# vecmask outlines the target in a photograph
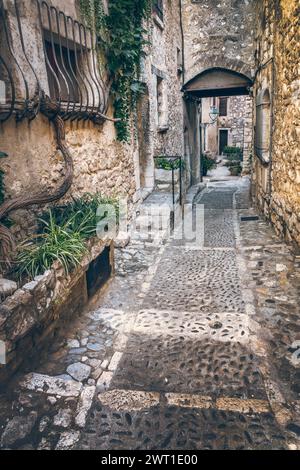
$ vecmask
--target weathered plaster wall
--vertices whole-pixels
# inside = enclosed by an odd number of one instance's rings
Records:
[[[183,21],[185,44],[185,81],[187,82],[205,69],[216,66],[228,68],[245,74],[251,77],[254,72],[253,47],[254,33],[254,16],[253,1],[245,0],[182,0],[183,10]]]
[[[259,3],[257,11],[257,48],[256,57],[259,70],[255,88],[255,96],[262,89],[268,89],[271,97],[271,133],[270,164],[262,164],[257,157],[254,161],[254,191],[259,205],[275,226],[277,231],[288,239],[300,243],[300,151],[299,147],[300,135],[300,84],[299,51],[300,44],[299,21],[300,8],[297,0],[265,0]]]
[[[88,122],[82,123],[67,123],[66,138],[74,160],[74,179],[72,187],[64,198],[59,202],[63,203],[75,196],[79,196],[87,192],[99,192],[106,195],[117,195],[128,196],[130,204],[137,199],[137,185],[135,177],[134,161],[137,151],[137,144],[133,139],[131,144],[121,144],[115,140],[115,132],[113,123],[107,122],[101,127]],[[64,171],[64,166],[61,154],[57,150],[52,126],[45,117],[40,116],[30,123],[26,121],[17,124],[13,118],[0,129],[0,148],[10,156],[0,163],[5,173],[6,197],[14,197],[22,194],[27,195],[33,192],[42,191],[46,188],[53,189],[62,182]],[[18,238],[22,238],[31,230],[37,208],[32,208],[35,210],[14,212],[11,217],[16,223],[12,229]]]
[[[181,76],[177,69],[177,51],[182,49],[179,18],[179,4],[168,1],[164,3],[164,18],[162,22],[154,13],[148,25],[150,43],[143,66],[143,79],[147,86],[148,92],[140,99],[137,115],[133,114],[131,140],[127,145],[117,141],[114,124],[108,121],[101,125],[95,125],[89,122],[66,121],[66,138],[74,160],[74,181],[71,189],[61,202],[65,202],[86,192],[100,192],[107,195],[123,195],[129,198],[130,208],[141,199],[144,188],[152,189],[154,185],[154,169],[153,156],[162,153],[170,155],[183,154],[183,119],[181,87]],[[64,170],[61,155],[57,152],[53,129],[48,120],[40,114],[35,120],[16,123],[13,117],[0,128],[0,149],[9,154],[9,158],[0,162],[5,172],[6,198],[59,186],[62,179]],[[38,74],[43,89],[48,93],[48,82],[40,26],[37,15],[35,0],[31,0],[21,5],[20,11],[26,43],[29,49],[28,55]],[[15,222],[13,230],[18,239],[24,238],[32,230],[38,208],[33,208],[28,211],[20,211],[12,213],[12,218]],[[157,121],[157,76],[155,70],[162,72],[165,78],[167,127],[162,133]],[[21,50],[17,33],[15,12],[12,0],[7,0],[11,28],[14,42],[18,51],[18,59],[28,77],[32,79],[32,74]],[[66,0],[63,5],[57,0],[47,2],[60,9],[75,19],[80,19],[79,0]],[[24,96],[24,85],[18,74],[18,70],[14,70],[19,97]],[[111,105],[108,114],[112,118],[113,110]],[[35,80],[31,79],[31,87],[35,87]]]

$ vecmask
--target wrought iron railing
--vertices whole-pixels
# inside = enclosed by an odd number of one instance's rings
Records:
[[[176,191],[175,174],[175,170],[179,170],[179,202],[182,207],[183,199],[183,179],[184,161],[182,156],[156,156],[154,157],[156,168],[158,169],[160,168],[159,164],[159,160],[163,160],[167,162],[170,166],[170,170],[172,173],[172,199],[173,207],[175,207],[176,201]]]
[[[16,119],[20,120],[26,117],[32,121],[41,110],[52,117],[59,115],[65,120],[86,120],[90,119],[96,122],[105,119],[108,105],[109,86],[103,77],[98,63],[97,38],[92,29],[42,0],[30,0],[32,7],[30,11],[30,18],[26,16],[27,10],[23,11],[24,3],[19,0],[8,0],[11,6],[7,11],[4,7],[3,0],[0,0],[0,32],[1,36],[0,53],[0,80],[4,81],[6,90],[5,97],[0,97],[0,122],[8,120],[12,114],[16,114]],[[26,25],[31,20],[39,33],[41,43],[30,44],[25,32]],[[32,57],[31,49],[36,47],[36,57]],[[44,59],[40,59],[38,50],[42,52]]]

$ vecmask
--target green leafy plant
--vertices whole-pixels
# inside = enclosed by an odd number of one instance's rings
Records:
[[[71,203],[61,206],[53,206],[51,209],[51,213],[47,212],[40,217],[39,232],[43,232],[45,227],[44,223],[48,224],[51,216],[57,225],[64,226],[72,233],[77,233],[85,240],[96,236],[96,232],[97,224],[109,215],[97,216],[97,210],[100,205],[112,205],[115,211],[116,217],[118,220],[119,210],[118,202],[117,198],[105,197],[98,193],[92,194],[88,193],[79,198],[75,198]]]
[[[224,164],[229,168],[231,176],[239,176],[242,172],[242,167],[240,161],[231,161]]]
[[[239,147],[229,146],[225,146],[223,152],[227,157],[228,159],[232,159],[241,160],[242,158],[242,149]]]
[[[30,239],[19,245],[16,261],[18,277],[28,276],[33,278],[51,268],[55,261],[59,261],[64,268],[67,274],[75,267],[79,264],[84,254],[87,252],[86,241],[96,235],[97,223],[106,218],[109,223],[109,216],[105,212],[101,217],[97,215],[97,211],[100,205],[113,205],[117,219],[119,212],[117,198],[106,197],[99,194],[87,194],[74,200],[70,203],[62,206],[54,206],[50,209],[42,214],[38,221],[38,233]]]
[[[97,32],[99,49],[104,52],[109,73],[112,78],[112,91],[114,103],[115,118],[120,120],[115,124],[119,141],[128,142],[130,138],[130,120],[131,114],[136,108],[137,99],[143,91],[143,86],[140,80],[140,66],[145,46],[148,42],[146,38],[147,32],[143,24],[149,17],[151,12],[152,0],[110,0],[108,6],[108,15],[104,15],[102,0],[80,0],[81,11],[87,23]]]
[[[25,275],[33,278],[51,268],[55,261],[59,261],[67,274],[80,263],[80,261],[87,250],[85,243],[80,233],[73,233],[68,224],[61,226],[57,224],[50,209],[49,214],[49,221],[42,220],[40,221],[44,226],[43,232],[24,242],[19,246],[16,260],[17,264],[17,271],[20,277]]]
[[[158,169],[162,169],[171,171],[172,169],[176,170],[180,168],[184,169],[185,167],[185,163],[183,160],[177,159],[168,159],[168,157],[161,156],[161,157],[155,159],[155,167]]]
[[[216,163],[214,159],[210,158],[208,155],[204,154],[202,154],[201,159],[202,170],[202,174],[203,176],[207,176],[208,171],[216,167]]]

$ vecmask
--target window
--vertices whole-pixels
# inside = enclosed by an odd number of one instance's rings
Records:
[[[62,46],[62,55],[60,52],[60,48],[58,44],[54,44],[54,48],[52,47],[52,43],[45,39],[45,48],[48,60],[53,70],[57,77],[59,82],[62,102],[63,101],[79,102],[79,92],[78,85],[73,78],[77,76],[76,67],[76,62],[75,51],[66,48]],[[47,62],[47,71],[50,95],[51,98],[58,99],[59,93],[57,82]],[[59,71],[59,69],[65,71],[64,77]],[[69,90],[69,94],[66,83],[67,82]],[[76,60],[80,60],[78,56]]]
[[[228,98],[226,97],[224,98],[220,98],[219,101],[219,115],[225,117],[227,116],[228,108]]]
[[[168,119],[167,114],[167,97],[166,92],[165,81],[162,77],[158,76],[157,77],[157,118],[158,128],[161,130],[165,129],[168,125],[167,120]]]
[[[163,0],[153,0],[153,10],[161,20],[162,22],[163,20]]]
[[[183,67],[182,52],[180,48],[178,46],[177,49],[177,70],[178,74],[181,74],[183,71]]]
[[[256,116],[255,139],[255,147],[256,155],[265,163],[269,162],[270,141],[271,123],[271,105],[270,94],[268,89],[263,89],[258,93],[256,103]]]

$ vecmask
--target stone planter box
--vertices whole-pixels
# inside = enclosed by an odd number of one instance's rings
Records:
[[[68,277],[60,263],[55,263],[51,269],[16,291],[13,295],[7,298],[0,306],[0,341],[4,342],[6,355],[6,365],[0,364],[0,386],[4,385],[7,380],[14,374],[21,365],[30,361],[31,367],[41,351],[45,351],[63,322],[67,323],[69,319],[80,313],[88,301],[87,272],[90,266],[103,252],[108,250],[109,262],[113,273],[114,259],[114,250],[112,240],[103,240],[93,239],[88,242],[89,253]]]

